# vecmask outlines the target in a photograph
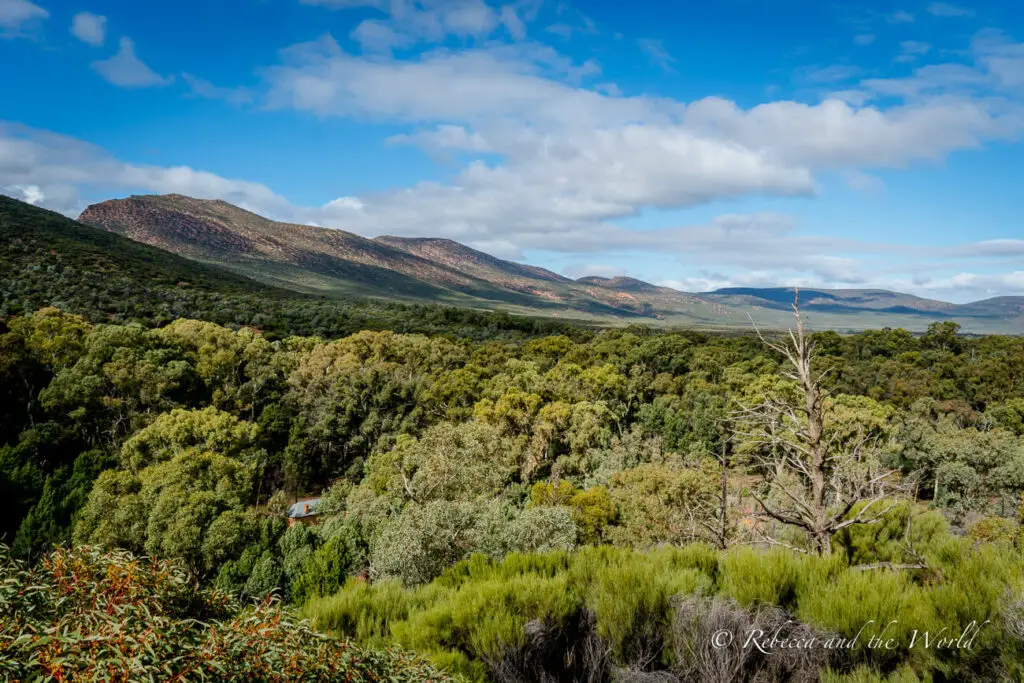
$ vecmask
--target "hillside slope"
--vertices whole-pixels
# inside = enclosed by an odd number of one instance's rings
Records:
[[[409,305],[360,299],[314,296],[272,286],[68,219],[64,216],[0,195],[0,319],[54,305],[97,322],[136,322],[155,327],[179,318],[193,318],[230,326],[245,325],[263,330],[270,337],[298,334],[334,338],[365,329],[388,329],[407,332],[451,333],[474,338],[486,338],[574,332],[576,328],[553,320],[504,315],[436,305]]]
[[[80,221],[193,259],[222,266],[261,281],[302,291],[436,302],[527,312],[538,309],[563,317],[577,312],[606,317],[660,317],[647,300],[612,290],[581,286],[573,281],[540,268],[504,261],[449,240],[385,237],[372,240],[341,230],[277,222],[219,200],[199,200],[179,195],[147,195],[107,201],[90,206],[80,215]],[[667,311],[673,314],[685,314],[685,305]]]
[[[584,278],[573,280],[540,267],[503,260],[448,239],[381,236],[374,240],[437,263],[505,289],[533,297],[534,306],[565,306],[579,311],[596,312],[604,310],[609,314],[628,318],[637,316],[658,319],[674,316],[687,318],[692,322],[705,322],[716,315],[705,302],[672,289],[660,287],[630,278]]]
[[[222,265],[257,279],[289,285],[297,289],[334,291],[343,282],[348,293],[393,295],[426,299],[438,299],[450,294],[446,287],[472,288],[476,284],[457,273],[438,267],[432,263],[344,231],[275,222],[222,201],[198,200],[178,195],[132,197],[89,206],[79,217],[80,221],[193,259]]]
[[[276,222],[222,201],[193,199],[179,195],[139,196],[103,202],[89,207],[81,216],[82,222],[205,263],[214,264],[262,282],[299,291],[338,297],[358,296],[394,300],[428,302],[529,315],[581,318],[606,323],[648,322],[653,324],[735,329],[750,327],[750,319],[766,327],[787,327],[791,322],[792,288],[730,288],[708,293],[687,293],[626,277],[606,278],[591,276],[573,280],[539,267],[504,260],[447,239],[385,236],[370,239],[341,230]],[[955,320],[968,332],[1024,333],[1024,297],[1004,297],[959,305],[883,290],[840,290],[810,289],[802,291],[801,302],[809,326],[847,331],[894,326],[920,332],[935,320]]]

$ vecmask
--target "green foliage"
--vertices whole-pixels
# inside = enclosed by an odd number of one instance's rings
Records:
[[[851,565],[871,564],[877,562],[889,562],[897,564],[914,563],[915,559],[908,554],[911,548],[924,557],[934,557],[948,538],[949,523],[938,511],[923,511],[916,509],[908,503],[900,503],[893,506],[876,522],[872,524],[849,526],[839,532],[833,540],[835,549],[846,553]],[[851,510],[850,515],[855,517],[864,506],[858,505]]]
[[[151,465],[135,475],[127,471],[108,470],[99,476],[83,509],[75,534],[76,543],[123,547],[160,557],[181,559],[197,574],[209,572],[227,558],[241,551],[255,524],[252,514],[245,509],[251,501],[252,485],[250,472],[236,460],[215,454],[188,450],[168,461]]]
[[[283,290],[192,261],[102,230],[84,226],[62,216],[0,196],[0,293],[0,319],[53,306],[80,315],[92,322],[142,322],[158,326],[180,318],[202,319],[227,327],[248,326],[278,338],[296,334],[334,338],[367,329],[446,334],[484,339],[533,337],[550,334],[580,335],[579,327],[557,321],[433,305],[408,304],[353,298],[331,299]]]
[[[437,576],[447,567],[477,550],[481,541],[479,522],[480,506],[474,503],[437,500],[424,505],[414,504],[409,506],[399,515],[385,522],[370,544],[370,565],[375,578],[399,578],[407,584],[423,583]]]
[[[305,609],[317,628],[354,636],[359,642],[396,643],[427,655],[430,660],[474,680],[486,680],[490,664],[500,660],[502,655],[525,644],[525,625],[531,622],[557,627],[584,609],[596,615],[596,628],[617,652],[628,658],[647,647],[650,637],[661,643],[662,634],[649,631],[663,629],[670,619],[671,595],[708,590],[711,582],[696,566],[702,563],[700,548],[641,554],[607,548],[585,548],[575,553],[511,554],[498,563],[477,555],[451,568],[433,583],[403,590],[397,582],[364,583],[352,581],[334,596],[311,601]]]
[[[421,438],[400,438],[393,450],[373,457],[367,464],[367,479],[376,492],[421,503],[437,500],[471,500],[498,495],[511,480],[517,469],[518,446],[494,427],[474,422],[455,424],[444,422],[427,429]]]
[[[532,487],[530,497],[533,506],[563,506],[569,508],[578,531],[578,539],[581,544],[597,545],[602,539],[604,531],[616,518],[617,510],[607,489],[600,485],[584,491],[579,491],[567,480],[558,480],[551,482],[538,482]]]
[[[175,563],[133,557],[125,552],[104,553],[94,548],[53,552],[31,569],[12,559],[6,547],[0,545],[0,608],[5,616],[0,622],[0,676],[7,680],[158,680],[189,679],[231,681],[444,681],[447,677],[408,655],[393,651],[372,652],[320,635],[273,600],[244,607],[223,594],[195,585]]]
[[[94,323],[51,308],[6,321],[8,332],[0,335],[0,437],[0,531],[27,557],[68,539],[77,517],[96,517],[81,510],[96,475],[117,463],[135,473],[188,452],[213,453],[242,462],[254,483],[243,504],[264,503],[278,489],[285,499],[336,484],[346,491],[327,518],[352,517],[365,544],[408,503],[498,497],[519,508],[530,485],[550,479],[568,482],[581,498],[569,504],[581,543],[611,542],[639,547],[707,538],[719,502],[710,467],[700,461],[721,451],[730,402],[787,386],[775,378],[776,366],[750,338],[611,329],[589,338],[575,334],[522,343],[498,340],[485,342],[368,330],[337,340],[265,334],[257,329],[182,318],[155,329],[129,324]],[[1017,428],[1023,383],[999,374],[998,363],[1013,373],[1024,347],[1008,338],[957,339],[958,353],[932,335],[926,342],[893,330],[830,339],[829,356],[835,363],[830,439],[877,442],[879,453],[921,483],[920,493],[958,521],[981,514],[1013,517],[1024,488],[1024,446]],[[126,515],[122,543],[144,551],[145,536]],[[730,478],[745,475],[740,441]],[[743,505],[741,491],[730,491],[730,504]]]
[[[977,543],[992,543],[1007,544],[1011,546],[1019,543],[1022,537],[1021,527],[1015,520],[999,517],[983,517],[970,526],[968,530],[968,538]]]
[[[397,582],[366,583],[351,581],[335,595],[311,601],[304,610],[317,627],[378,647],[388,643],[411,647],[472,680],[484,680],[525,646],[525,634],[556,633],[571,626],[581,613],[594,615],[593,646],[608,652],[615,667],[667,671],[675,665],[669,654],[679,647],[674,617],[679,596],[695,595],[737,600],[751,615],[779,605],[789,612],[787,618],[856,644],[845,651],[842,669],[823,673],[827,680],[982,680],[1005,680],[1024,663],[1024,651],[1016,631],[1020,609],[1016,601],[1024,586],[1024,561],[1019,554],[987,545],[981,552],[948,535],[934,543],[933,567],[920,573],[852,568],[844,552],[828,556],[802,555],[783,549],[760,551],[748,548],[718,553],[703,545],[640,552],[608,547],[582,548],[572,553],[512,554],[497,562],[478,555],[457,564],[430,583],[404,588]],[[923,634],[961,633],[973,624],[987,624],[966,649],[924,647],[920,643]],[[866,645],[874,635],[899,644],[893,647]]]
[[[599,544],[603,538],[605,530],[616,518],[617,511],[607,488],[600,486],[596,486],[584,491],[576,493],[571,499],[569,504],[573,512],[573,516],[579,531],[579,539],[582,544]]]
[[[608,487],[611,498],[618,508],[619,524],[607,530],[608,537],[613,543],[640,548],[649,547],[663,543],[682,544],[702,538],[704,531],[697,521],[714,516],[714,494],[717,489],[717,476],[711,462],[707,461],[699,468],[687,467],[677,459],[662,463],[648,463],[620,472],[612,477]]]
[[[293,600],[300,604],[311,598],[333,594],[341,588],[350,574],[364,566],[366,561],[365,554],[356,530],[351,524],[338,529],[307,559],[302,563],[301,570],[297,577],[290,585],[289,589]]]
[[[216,408],[209,407],[201,410],[176,409],[161,416],[126,440],[121,450],[122,461],[125,467],[137,472],[147,466],[169,460],[187,451],[210,452],[234,458],[253,457],[249,452],[255,444],[258,434],[258,428]]]
[[[755,539],[760,523],[746,487],[768,475],[743,458],[761,446],[748,439],[726,439],[736,403],[793,390],[753,337],[630,329],[597,332],[440,308],[321,300],[261,287],[47,215],[15,235],[5,203],[0,206],[0,317],[0,533],[18,557],[34,558],[72,540],[178,560],[190,574],[242,598],[276,595],[297,603],[341,605],[333,626],[367,643],[416,642],[438,662],[480,678],[500,659],[530,650],[521,630],[534,619],[529,632],[598,638],[622,667],[670,666],[673,595],[699,593],[735,600],[741,611],[779,605],[815,627],[845,633],[860,619],[900,615],[932,625],[996,616],[1014,585],[1024,473],[1024,341],[1008,337],[963,338],[941,323],[919,338],[899,329],[815,336],[829,366],[828,439],[870,445],[871,457],[916,484],[929,512],[901,501],[874,524],[850,526],[835,536],[835,554],[811,561],[786,551],[732,550],[719,554],[692,541],[722,542],[715,529],[725,513],[729,541]],[[936,671],[947,680],[987,668],[980,656],[877,656],[862,664],[886,677],[906,664],[923,677]],[[294,500],[324,491],[316,526],[284,529],[283,509]],[[988,659],[1007,663],[1017,655],[997,631],[977,641]],[[856,570],[881,563],[928,566],[920,570]],[[509,606],[509,614],[481,615],[486,600]],[[948,520],[969,529],[966,542],[950,538]],[[718,456],[729,457],[724,509]],[[556,595],[548,612],[531,589]],[[465,608],[444,604],[465,589]],[[914,597],[914,605],[889,595],[900,590]],[[373,586],[353,579],[368,570]]]

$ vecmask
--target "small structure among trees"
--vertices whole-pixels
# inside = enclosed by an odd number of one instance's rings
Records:
[[[286,514],[288,527],[290,527],[297,523],[309,525],[317,524],[319,515],[318,506],[321,500],[319,497],[298,500],[290,506]]]

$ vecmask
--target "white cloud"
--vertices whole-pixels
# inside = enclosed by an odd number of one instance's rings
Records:
[[[855,35],[853,40],[855,44],[863,46],[870,45],[875,42],[875,35],[868,33]]]
[[[388,52],[394,49],[409,47],[418,43],[440,43],[449,36],[465,39],[486,37],[503,25],[513,37],[520,38],[525,35],[525,26],[514,5],[507,5],[497,10],[482,0],[390,0],[386,2],[375,0],[302,0],[303,4],[321,5],[336,9],[359,7],[374,7],[386,13],[387,18],[373,18],[362,21],[349,35],[367,52]]]
[[[905,53],[917,55],[923,55],[929,52],[931,48],[931,46],[928,42],[907,40],[900,43],[901,50]]]
[[[526,37],[526,26],[513,5],[503,5],[500,11],[500,22],[507,30],[512,38],[520,41]]]
[[[654,209],[677,209],[750,195],[815,196],[822,176],[843,179],[853,189],[872,193],[884,187],[874,173],[1020,136],[1024,132],[1023,47],[996,31],[978,34],[964,63],[929,64],[900,79],[864,79],[856,66],[844,64],[802,70],[799,80],[838,90],[814,101],[769,101],[747,108],[717,96],[686,102],[646,95],[624,96],[614,82],[588,84],[601,69],[592,61],[579,63],[518,33],[502,11],[481,12],[474,2],[380,5],[388,14],[362,22],[381,31],[360,33],[364,54],[352,54],[329,36],[283,50],[280,62],[259,72],[261,84],[253,89],[224,87],[184,74],[193,95],[397,125],[405,129],[388,142],[415,145],[463,164],[448,180],[336,200],[320,207],[297,207],[258,183],[225,179],[188,168],[164,169],[121,162],[81,143],[38,133],[0,134],[0,187],[37,188],[36,200],[51,206],[77,206],[79,188],[108,187],[220,197],[276,218],[374,234],[446,236],[501,256],[518,257],[530,249],[581,255],[579,263],[604,264],[608,253],[664,252],[755,273],[759,277],[825,283],[888,282],[866,255],[897,255],[902,259],[1005,258],[1010,246],[980,243],[956,254],[798,234],[792,218],[771,214],[723,216],[706,224],[637,231],[618,227],[616,221]],[[487,37],[497,30],[522,39],[517,42],[480,41],[458,51],[439,48],[398,60],[390,52],[444,36]],[[132,83],[166,81],[136,59],[129,40],[127,53],[135,63]],[[525,22],[537,17],[517,2],[513,14]],[[925,54],[923,44],[905,42],[905,54]],[[740,281],[735,273],[707,281]]]
[[[575,204],[556,194],[537,197],[534,188],[501,188],[495,185],[449,187],[425,183],[407,190],[357,197],[342,197],[319,207],[296,206],[261,183],[225,178],[198,169],[134,164],[113,158],[101,149],[75,139],[17,125],[0,123],[0,192],[75,216],[86,206],[81,192],[104,197],[138,192],[179,193],[200,198],[219,198],[279,220],[343,228],[369,236],[387,233],[452,237],[491,254],[507,258],[522,258],[523,251],[540,249],[589,256],[564,269],[575,278],[585,274],[612,276],[629,273],[627,268],[606,265],[604,258],[624,259],[629,254],[675,254],[685,275],[662,284],[693,292],[732,286],[882,287],[962,301],[1000,294],[1024,293],[1024,274],[1019,270],[1024,254],[1024,240],[1005,239],[942,247],[874,243],[816,235],[798,227],[792,217],[780,214],[722,215],[704,224],[632,231],[595,218],[609,209],[579,196]],[[965,262],[1012,268],[1003,274],[964,269]],[[702,274],[699,269],[710,263],[720,272]],[[891,262],[898,263],[899,276],[892,275]],[[552,212],[544,200],[559,202]],[[489,229],[494,220],[501,230]]]
[[[126,88],[139,88],[169,85],[174,79],[170,77],[166,78],[156,73],[136,56],[133,40],[122,36],[118,53],[109,59],[93,62],[91,67],[100,74],[105,80],[114,85]]]
[[[562,270],[562,274],[573,279],[578,279],[582,277],[593,276],[608,278],[618,277],[627,275],[627,269],[617,266],[598,264],[573,264],[566,267]]]
[[[545,27],[546,32],[558,36],[563,39],[568,40],[577,35],[595,35],[599,32],[592,19],[578,10],[570,9],[565,3],[558,3],[557,8],[561,20]],[[571,15],[567,19],[566,15]]]
[[[225,87],[217,86],[205,80],[187,73],[181,73],[182,79],[188,87],[192,96],[207,99],[217,99],[226,101],[237,106],[251,103],[254,99],[254,94],[248,88],[240,87]]]
[[[398,33],[386,22],[376,19],[368,19],[360,22],[350,34],[351,38],[359,43],[366,52],[389,52],[397,48],[408,46],[413,42],[408,36]]]
[[[45,19],[49,16],[49,12],[40,6],[26,0],[0,0],[0,37],[7,35],[18,35],[23,28],[33,22]]]
[[[869,194],[876,194],[885,190],[885,185],[883,181],[875,176],[863,172],[858,170],[851,170],[846,172],[845,179],[850,188],[857,191]]]
[[[892,23],[912,23],[915,19],[914,15],[904,10],[899,10],[889,15],[888,20]]]
[[[73,16],[71,28],[71,32],[75,37],[89,45],[96,47],[102,46],[106,38],[106,17],[82,11]]]
[[[663,46],[662,41],[649,38],[643,38],[638,41],[639,48],[649,59],[651,63],[657,66],[667,73],[674,73],[673,63],[677,61]]]
[[[625,97],[607,83],[589,88],[574,84],[570,77],[583,69],[547,47],[531,42],[458,51],[432,50],[412,59],[363,58],[347,53],[330,36],[285,50],[282,63],[263,71],[269,106],[409,125],[412,132],[391,138],[391,143],[416,143],[434,154],[490,155],[467,164],[448,184],[422,183],[409,188],[365,197],[359,211],[334,209],[316,222],[371,233],[379,227],[405,235],[438,234],[479,244],[505,241],[525,249],[598,250],[638,240],[635,232],[619,230],[610,223],[652,208],[679,208],[751,194],[814,196],[819,174],[838,171],[854,189],[873,193],[883,188],[871,169],[900,168],[916,161],[936,161],[953,151],[976,148],[988,141],[1012,138],[1024,131],[1024,111],[1004,96],[973,97],[976,90],[1000,86],[989,66],[953,64],[924,66],[907,79],[870,79],[815,104],[779,100],[744,109],[726,99],[710,97],[688,103],[647,96]],[[1017,59],[1014,46],[1001,36],[988,36],[974,48],[1012,78],[1012,70],[997,59]],[[840,65],[808,71],[803,78],[824,83],[857,78],[857,67]]]
[[[972,45],[974,51],[980,64],[996,82],[999,87],[1020,92],[1024,87],[1024,44],[1014,42],[1008,35],[996,30],[984,30],[977,34]]]
[[[934,2],[927,6],[926,11],[930,14],[936,17],[950,18],[955,17],[970,17],[974,15],[974,11],[968,8],[963,7],[943,2]]]
[[[107,192],[135,191],[165,193],[175,192],[200,198],[220,198],[253,210],[269,213],[287,212],[291,204],[261,184],[247,181],[226,179],[210,173],[185,167],[162,167],[127,163],[113,158],[98,147],[73,138],[31,128],[18,124],[0,122],[0,188],[21,188],[15,196],[70,215],[76,215],[85,207],[80,192],[84,190]]]
[[[860,76],[863,72],[860,66],[837,64],[824,67],[818,67],[818,66],[800,69],[796,73],[796,80],[809,83],[833,83],[852,80]]]
[[[46,197],[44,192],[38,186],[32,185],[11,185],[13,186],[3,187],[1,194],[6,194],[32,205],[38,205],[42,203]]]

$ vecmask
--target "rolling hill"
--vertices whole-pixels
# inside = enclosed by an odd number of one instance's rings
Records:
[[[341,230],[275,222],[221,201],[194,199],[178,195],[138,196],[104,202],[88,207],[78,219],[82,222],[199,261],[214,264],[264,282],[308,292],[418,300],[520,312],[539,311],[566,317],[581,313],[597,317],[656,318],[670,314],[700,321],[705,304],[668,289],[652,297],[607,286],[580,283],[540,268],[504,261],[449,240],[388,237],[369,239]]]
[[[764,327],[785,327],[790,325],[793,290],[786,288],[730,288],[708,293],[686,293],[626,277],[606,278],[590,276],[574,280],[542,268],[504,260],[447,239],[385,236],[370,239],[346,231],[273,221],[222,201],[198,200],[178,195],[144,196],[107,201],[88,207],[79,218],[80,222],[278,287],[335,297],[360,297],[436,303],[487,310],[581,319],[611,324],[638,322],[660,325],[723,328],[749,327],[751,318]],[[1024,297],[1001,297],[960,305],[883,290],[801,290],[801,304],[810,327],[847,331],[894,326],[920,332],[935,320],[955,320],[967,332],[1024,333]]]
[[[219,267],[203,264],[185,257],[71,220],[65,216],[0,195],[0,331],[5,318],[53,305],[97,323],[139,322],[147,326],[160,326],[180,317],[206,320],[229,326],[251,326],[275,338],[296,334],[334,338],[365,329],[387,329],[404,332],[449,333],[479,339],[579,332],[579,326],[544,318],[485,313],[464,308],[311,295],[265,284]]]

